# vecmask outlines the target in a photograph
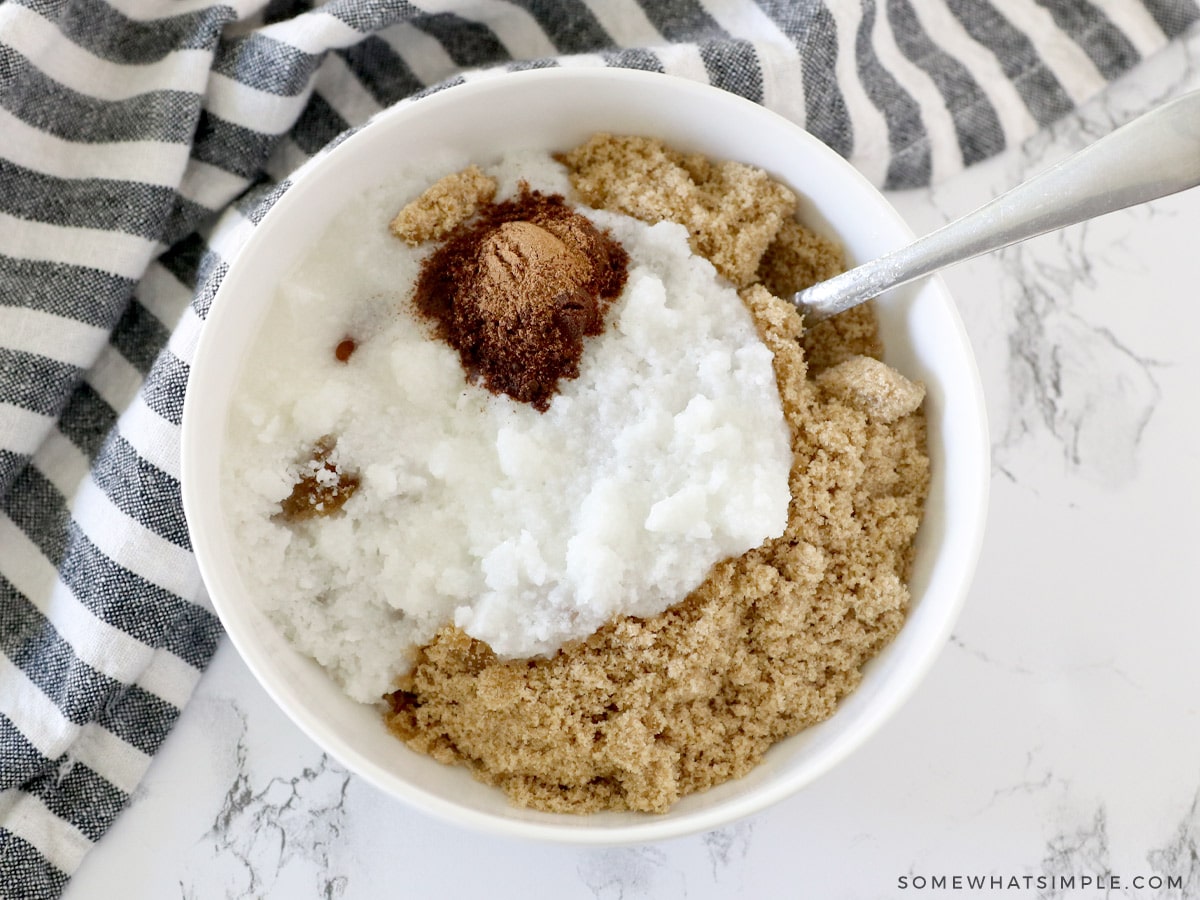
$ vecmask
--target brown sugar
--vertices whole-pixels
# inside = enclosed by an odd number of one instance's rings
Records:
[[[688,228],[693,251],[709,260],[723,276],[740,289],[756,281],[759,263],[783,223],[794,215],[798,201],[793,192],[758,169],[732,161],[715,163],[697,155],[686,156],[651,138],[597,134],[583,145],[560,157],[570,172],[572,185],[586,204],[652,222],[670,219]]]
[[[778,231],[764,253],[757,269],[758,280],[772,293],[783,298],[794,292],[790,285],[799,284],[810,285],[829,278],[845,270],[845,258],[841,246],[809,229],[793,219],[786,219],[781,224]]]
[[[404,207],[389,224],[394,235],[412,245],[444,238],[447,234],[472,217],[484,205],[491,202],[497,190],[497,182],[474,165],[463,170],[444,177],[433,184],[415,200]]]
[[[545,411],[561,380],[577,377],[585,337],[602,333],[605,311],[624,286],[628,256],[618,243],[559,198],[523,188],[517,198],[483,208],[476,218],[456,229],[423,263],[412,300],[417,310],[436,324],[438,336],[458,351],[464,370],[493,393],[501,393]]]
[[[346,471],[340,464],[334,436],[326,435],[319,439],[311,449],[306,459],[296,466],[296,479],[291,494],[280,503],[281,514],[284,519],[294,521],[330,515],[340,510],[360,485],[360,478],[357,473]]]
[[[816,380],[819,387],[828,394],[867,414],[869,418],[885,423],[892,422],[915,411],[924,399],[925,389],[922,384],[913,382],[894,369],[875,359],[862,355],[852,357],[821,373]]]
[[[335,348],[334,355],[337,360],[344,363],[348,361],[357,347],[357,342],[353,339],[348,337],[340,341]]]
[[[772,744],[828,717],[860,681],[862,666],[895,636],[904,620],[910,596],[905,585],[929,479],[924,417],[904,383],[888,379],[875,362],[852,363],[879,343],[869,312],[822,333],[821,353],[834,364],[852,362],[815,380],[808,368],[800,318],[793,306],[757,283],[741,292],[772,357],[793,451],[787,528],[782,536],[715,566],[705,581],[681,602],[653,618],[621,618],[548,658],[506,661],[451,625],[419,651],[415,666],[389,698],[388,726],[411,747],[445,762],[466,766],[478,780],[501,787],[516,805],[576,814],[602,810],[666,811],[680,797],[748,773]],[[597,138],[565,160],[605,159],[614,180],[626,161],[629,183],[604,187],[652,221],[673,214],[676,185],[721,168],[637,139]],[[823,239],[790,225],[767,236],[777,260],[810,256]],[[805,287],[815,268],[754,261],[750,273],[770,265],[769,287],[785,295]]]

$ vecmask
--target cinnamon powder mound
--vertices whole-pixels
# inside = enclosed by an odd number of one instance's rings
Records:
[[[841,257],[838,248],[804,228],[790,224],[774,228],[750,268],[752,285],[741,294],[771,352],[794,455],[787,531],[741,557],[721,562],[689,597],[655,617],[619,619],[551,657],[502,662],[482,643],[449,625],[419,652],[415,666],[389,698],[388,726],[414,749],[468,768],[478,780],[501,787],[515,804],[549,811],[583,813],[604,810],[665,811],[681,797],[748,773],[772,744],[828,717],[861,679],[861,667],[895,636],[905,619],[914,541],[930,479],[920,388],[873,360],[854,362],[878,354],[878,336],[870,310],[805,335],[796,308],[771,293],[791,294]],[[593,171],[593,187],[652,221],[671,215],[686,178],[721,167],[661,149],[667,163],[647,164],[650,141],[599,137],[565,158],[569,167],[604,158],[603,185]],[[818,379],[806,361],[810,339],[830,374]],[[726,258],[741,258],[736,242],[721,244]]]
[[[628,256],[620,244],[572,209],[560,196],[543,194],[523,186],[517,198],[483,208],[475,218],[451,232],[443,243],[425,260],[412,298],[417,311],[435,323],[438,336],[458,351],[464,370],[490,391],[507,395],[545,411],[561,380],[577,377],[584,338],[602,332],[605,312],[625,284]]]

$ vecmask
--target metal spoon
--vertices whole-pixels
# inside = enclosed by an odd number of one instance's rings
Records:
[[[959,262],[1061,228],[1200,185],[1200,91],[1192,92],[1150,111],[996,199],[908,245],[795,294],[793,300],[809,323],[834,315],[892,288]]]

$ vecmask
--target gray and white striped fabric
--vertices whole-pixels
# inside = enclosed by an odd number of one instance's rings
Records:
[[[179,426],[189,364],[213,294],[238,246],[299,166],[386,105],[441,87],[532,66],[624,66],[683,75],[745,95],[801,123],[885,188],[903,188],[933,182],[1003,150],[1065,113],[1191,25],[1199,15],[1193,0],[430,0],[334,0],[318,8],[302,0],[6,0],[0,3],[0,896],[53,898],[128,799],[195,686],[221,635],[193,562],[179,495]]]

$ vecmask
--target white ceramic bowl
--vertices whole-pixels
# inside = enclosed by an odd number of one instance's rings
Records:
[[[804,197],[800,218],[843,242],[850,260],[866,260],[912,239],[910,230],[878,192],[846,162],[795,125],[727,92],[671,77],[623,70],[555,69],[512,74],[469,83],[387,110],[308,169],[266,215],[234,261],[215,298],[194,359],[183,420],[183,498],[196,556],[215,607],[232,641],[264,688],[310,737],[349,769],[414,807],[465,826],[516,836],[589,844],[609,844],[654,840],[709,829],[753,813],[806,785],[861,744],[909,696],[946,641],[969,584],[983,533],[989,474],[984,401],[969,343],[951,300],[937,279],[891,293],[878,304],[887,361],[926,383],[932,486],[919,536],[908,621],[895,641],[867,666],[861,684],[830,719],[776,745],[748,776],[678,802],[666,815],[608,813],[579,817],[513,808],[499,790],[477,783],[461,768],[447,767],[411,751],[386,730],[376,709],[349,701],[314,662],[293,650],[257,609],[235,570],[218,494],[219,447],[238,370],[280,277],[296,264],[347,198],[386,180],[398,159],[426,159],[449,147],[486,163],[504,149],[526,147],[567,149],[597,131],[654,135],[681,149],[754,164],[789,184]]]

